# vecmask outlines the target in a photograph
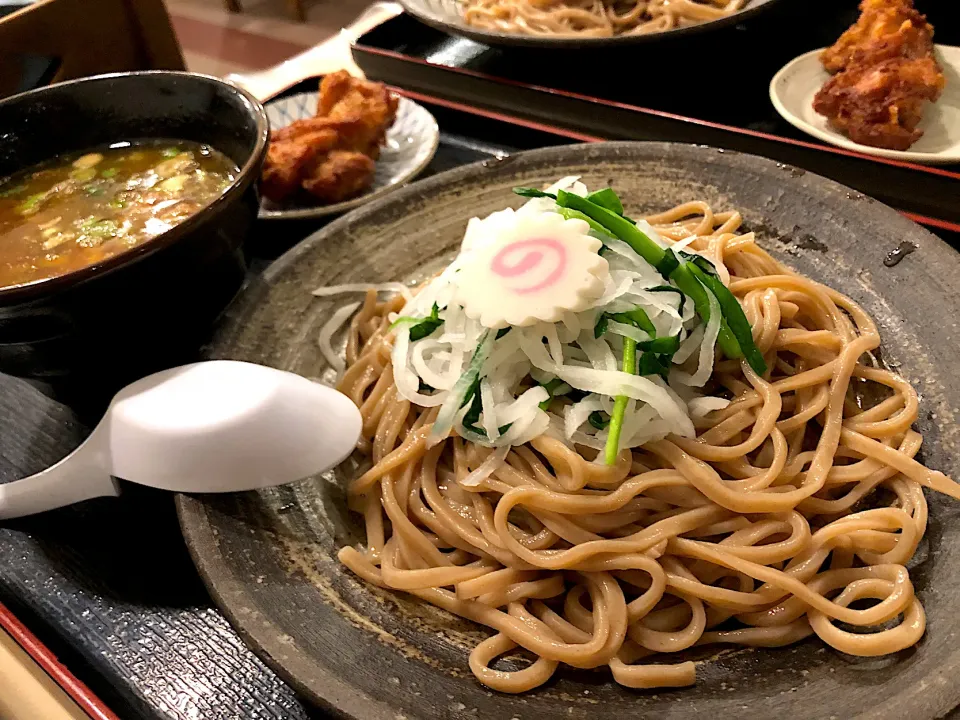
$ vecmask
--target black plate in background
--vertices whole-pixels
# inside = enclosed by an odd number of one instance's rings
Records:
[[[625,34],[608,37],[588,37],[503,32],[472,26],[464,22],[459,0],[401,0],[404,9],[420,21],[440,31],[471,39],[477,42],[496,46],[519,47],[547,50],[573,50],[629,47],[660,42],[668,39],[673,40],[714,32],[724,27],[736,24],[767,10],[775,0],[748,0],[747,5],[731,15],[713,20],[663,31],[640,34]]]

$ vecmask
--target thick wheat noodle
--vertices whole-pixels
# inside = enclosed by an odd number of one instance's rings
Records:
[[[704,643],[780,647],[814,634],[841,652],[867,656],[891,653],[914,644],[924,632],[925,618],[905,566],[922,540],[928,519],[923,487],[960,498],[960,485],[915,460],[923,438],[911,427],[918,415],[918,396],[909,384],[872,360],[881,339],[874,321],[851,299],[787,270],[755,244],[752,233],[738,235],[739,212],[714,213],[705,202],[691,202],[647,218],[670,241],[696,236],[692,246],[714,258],[743,305],[769,369],[761,378],[743,360],[717,360],[711,390],[734,398],[728,407],[697,420],[697,440],[672,436],[621,455],[612,467],[594,461],[594,451],[574,449],[547,435],[511,450],[505,462],[477,488],[459,484],[491,451],[452,436],[430,449],[425,441],[438,408],[425,410],[399,398],[393,383],[387,315],[403,305],[399,298],[380,303],[372,292],[350,326],[342,390],[360,406],[364,421],[361,448],[373,465],[349,486],[350,505],[365,517],[367,546],[342,548],[339,558],[362,579],[387,589],[401,590],[495,631],[470,653],[469,666],[481,683],[499,691],[524,692],[545,683],[561,664],[585,669],[608,665],[616,682],[639,689],[693,684],[695,665],[678,653]],[[516,658],[496,664],[520,648],[536,656],[532,663]],[[865,634],[838,627],[837,622],[871,630]],[[545,13],[551,2],[533,3]]]
[[[463,17],[468,25],[491,31],[543,36],[605,37],[654,33],[715,20],[732,15],[743,8],[748,0],[460,0]]]

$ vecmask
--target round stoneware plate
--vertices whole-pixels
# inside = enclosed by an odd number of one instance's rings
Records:
[[[395,121],[386,134],[386,142],[377,161],[373,185],[358,197],[335,204],[280,204],[261,198],[260,219],[306,219],[341,213],[363,204],[416,177],[429,163],[435,155],[439,142],[439,127],[431,113],[415,102],[400,96]],[[275,130],[286,126],[297,120],[312,117],[316,114],[318,92],[292,95],[270,103],[265,106],[271,129]]]
[[[489,45],[523,46],[545,48],[586,48],[631,45],[671,38],[677,38],[718,29],[741,22],[771,6],[777,0],[748,0],[740,11],[719,19],[665,31],[633,35],[622,35],[611,37],[584,37],[553,35],[530,35],[481,29],[466,23],[463,17],[463,8],[461,0],[399,0],[407,12],[426,24],[453,35],[462,36]]]
[[[722,718],[813,720],[865,718],[933,720],[960,703],[960,589],[960,503],[930,496],[931,525],[910,573],[929,618],[926,633],[917,647],[892,656],[864,659],[841,655],[814,638],[789,648],[723,651],[699,656],[695,687],[641,692],[615,685],[608,673],[561,669],[546,686],[520,696],[494,693],[476,682],[467,665],[468,649],[489,632],[408,597],[370,587],[338,564],[336,549],[362,540],[362,521],[347,510],[344,490],[352,471],[346,464],[333,473],[293,485],[244,494],[178,498],[180,521],[189,549],[215,601],[248,644],[301,693],[343,717],[372,720],[441,718],[455,720],[592,720]],[[539,150],[451,170],[393,193],[337,220],[287,253],[231,307],[209,354],[262,363],[317,378],[328,370],[317,345],[317,334],[334,309],[352,298],[314,298],[310,291],[325,284],[424,279],[451,260],[469,218],[524,202],[510,192],[514,186],[538,186],[566,175],[582,175],[589,187],[614,186],[633,216],[702,198],[717,208],[738,208],[764,247],[797,270],[854,297],[875,317],[883,336],[885,360],[896,364],[923,396],[918,427],[924,434],[923,458],[929,466],[960,477],[960,382],[956,370],[960,309],[960,254],[893,210],[826,179],[766,159],[696,146],[654,143],[600,143]],[[906,239],[919,247],[893,268],[884,267],[884,257]]]
[[[909,150],[901,151],[871,147],[854,142],[828,125],[826,118],[816,113],[813,108],[813,98],[830,76],[824,69],[819,59],[823,49],[808,52],[789,62],[772,79],[769,92],[771,100],[782,117],[799,129],[819,139],[839,147],[879,157],[926,164],[943,164],[960,162],[960,47],[936,45],[936,54],[946,78],[946,86],[939,100],[925,105],[923,118],[919,127],[925,133]]]

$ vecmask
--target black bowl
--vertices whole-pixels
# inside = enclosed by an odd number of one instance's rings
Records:
[[[241,170],[237,179],[217,200],[180,225],[142,245],[99,264],[25,286],[0,288],[0,371],[33,378],[52,378],[77,375],[127,377],[167,364],[203,341],[212,323],[240,287],[246,270],[242,247],[256,220],[259,205],[255,186],[267,147],[268,121],[261,104],[247,92],[211,77],[181,72],[151,71],[104,75],[49,86],[0,101],[0,177],[5,177],[58,155],[125,140],[158,138],[187,140],[209,145],[232,159]]]

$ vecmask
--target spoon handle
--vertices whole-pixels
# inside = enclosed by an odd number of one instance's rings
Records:
[[[21,517],[68,505],[95,497],[119,495],[119,486],[111,476],[99,440],[99,434],[95,431],[83,444],[55,465],[41,472],[23,479],[0,485],[0,520]]]

